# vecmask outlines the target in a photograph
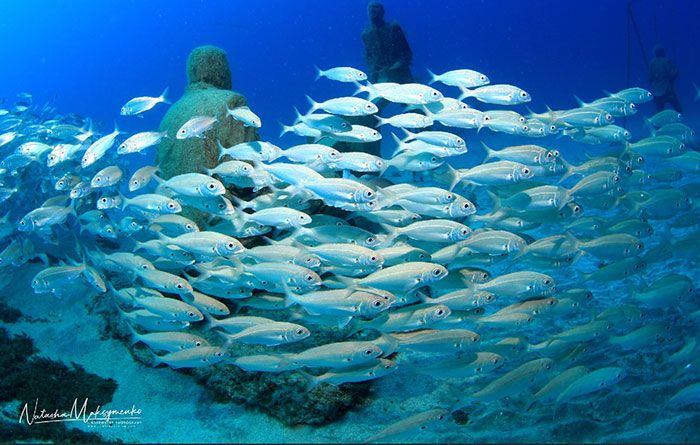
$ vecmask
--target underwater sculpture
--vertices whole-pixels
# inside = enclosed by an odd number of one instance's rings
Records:
[[[214,46],[203,46],[194,49],[189,56],[187,64],[188,85],[184,95],[171,106],[161,123],[159,131],[166,131],[169,137],[162,140],[158,148],[157,162],[160,166],[160,176],[166,179],[179,174],[194,172],[201,172],[206,168],[214,168],[218,163],[217,139],[226,147],[242,142],[260,139],[256,128],[248,127],[227,115],[227,110],[247,105],[245,98],[238,93],[231,91],[232,86],[230,68],[224,51]],[[215,137],[203,138],[177,139],[175,135],[179,128],[193,116],[212,116],[217,117]]]
[[[384,7],[380,2],[374,1],[369,4],[367,9],[369,24],[362,34],[362,38],[365,49],[365,59],[368,69],[367,78],[371,83],[382,82],[408,83],[414,80],[410,68],[412,57],[412,52],[401,27],[397,22],[385,22],[384,17]],[[382,154],[379,141],[371,143],[363,144],[341,143],[334,146],[341,152],[361,151],[378,156]],[[377,120],[372,116],[360,116],[347,119],[352,124],[373,127],[377,126]],[[377,103],[380,110],[389,103],[381,98]]]
[[[119,131],[96,136],[82,123],[68,125],[63,117],[7,112],[3,167],[7,186],[0,190],[0,199],[12,206],[3,218],[7,246],[0,255],[4,267],[18,268],[53,246],[60,249],[61,264],[47,259],[30,283],[34,293],[95,298],[114,312],[107,318],[110,333],[132,341],[134,357],[150,365],[167,366],[194,377],[224,399],[254,405],[288,424],[329,422],[365,400],[382,401],[366,391],[370,381],[383,379],[382,389],[398,394],[403,408],[408,393],[421,401],[408,412],[369,439],[383,441],[452,428],[451,418],[475,431],[494,417],[488,410],[499,400],[514,422],[530,425],[533,418],[520,415],[525,401],[537,416],[566,412],[569,420],[587,419],[571,405],[593,393],[608,407],[621,397],[632,398],[643,377],[630,371],[648,369],[655,382],[681,367],[698,368],[697,340],[684,341],[700,316],[693,292],[695,268],[684,263],[669,273],[667,259],[697,261],[697,214],[691,200],[699,197],[696,135],[678,113],[660,113],[647,119],[654,133],[633,143],[630,131],[612,124],[615,118],[632,116],[653,94],[640,88],[629,88],[572,108],[522,116],[513,110],[479,110],[448,94],[446,87],[456,87],[474,105],[523,105],[532,99],[526,91],[511,84],[492,84],[486,75],[466,68],[431,75],[446,93],[423,84],[359,85],[367,99],[343,95],[319,102],[293,123],[294,130],[341,141],[368,142],[382,138],[374,129],[348,124],[343,116],[374,115],[379,111],[371,101],[380,98],[401,105],[422,106],[427,114],[405,113],[380,118],[406,135],[390,158],[378,159],[361,152],[341,153],[321,143],[280,147],[266,140],[219,147],[219,156],[233,158],[214,169],[131,186],[146,166],[134,172],[126,193],[124,180],[132,173],[130,137],[114,149]],[[533,144],[485,147],[486,159],[469,168],[455,168],[451,158],[481,155],[466,151],[480,129],[535,139],[558,133],[584,144],[612,146],[615,152],[576,163],[573,151]],[[410,387],[417,372],[420,380],[460,380],[459,389],[427,402]],[[215,136],[214,117],[195,115],[177,130],[178,141]],[[653,403],[694,403],[698,390],[691,376],[673,381],[674,397]],[[321,70],[318,76],[351,86],[368,75],[348,66]],[[223,182],[245,189],[269,190],[246,201],[227,195]],[[644,363],[637,351],[650,345],[661,346],[667,359]],[[200,226],[176,213],[204,207],[209,217]],[[646,284],[610,293],[610,282],[621,285],[634,276]],[[451,130],[424,130],[435,122]],[[672,229],[691,229],[675,239]],[[681,314],[659,310],[687,307]],[[671,336],[670,322],[683,334]],[[25,190],[40,190],[28,201]],[[252,112],[239,118],[255,123]]]

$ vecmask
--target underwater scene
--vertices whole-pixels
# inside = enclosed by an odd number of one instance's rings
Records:
[[[370,1],[89,1],[0,2],[3,67],[0,78],[0,443],[700,443],[700,269],[700,64],[698,57],[700,2],[686,1]]]

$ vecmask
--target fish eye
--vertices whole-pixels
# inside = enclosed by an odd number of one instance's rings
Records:
[[[183,287],[184,286],[180,283],[177,283],[176,286],[178,289],[182,289]]]
[[[208,186],[208,187],[210,190],[214,190],[216,187],[217,186],[213,183],[209,183]]]
[[[486,115],[484,116],[483,116],[482,120],[485,121],[490,121],[491,119],[491,117]]]
[[[180,131],[179,129],[179,134],[186,134],[187,130],[185,129],[181,129]]]
[[[371,256],[370,259],[371,262],[375,262],[377,261],[377,257],[375,256]]]
[[[431,162],[433,163],[437,162],[437,157],[433,156],[432,158],[431,156]]]
[[[100,182],[101,180],[101,176],[100,178],[99,176],[95,178],[95,182]]]
[[[437,268],[435,268],[434,270],[433,268],[432,274],[435,276],[439,276],[441,273],[441,269]]]
[[[224,209],[225,207],[226,206],[222,203],[219,203],[218,206],[219,209]]]
[[[522,171],[523,174],[528,175],[530,174],[530,170],[527,168],[523,168]]]
[[[367,244],[373,244],[375,242],[375,238],[370,236],[370,237],[367,238],[366,241]]]
[[[306,278],[306,280],[310,282],[314,280],[314,277],[312,275],[308,275],[304,278]]]
[[[630,103],[630,108],[632,109],[636,109],[636,105],[634,103]]]
[[[466,202],[461,206],[465,209],[471,208],[470,207],[470,203]]]
[[[300,328],[296,330],[296,334],[299,335],[303,335],[304,333],[304,329]]]
[[[529,132],[529,126],[525,125],[522,126],[523,131],[527,132],[528,130]]]
[[[549,285],[551,282],[552,281],[548,279],[544,279],[544,281],[543,281],[545,285]]]
[[[365,355],[369,356],[373,354],[375,352],[371,349],[366,349],[364,352]]]
[[[436,315],[441,316],[446,312],[442,309],[437,309],[436,311]]]
[[[419,253],[418,257],[419,259],[423,259],[426,258],[425,254],[421,253]]]
[[[552,369],[551,368],[551,365],[549,364],[548,364],[544,367],[548,370]]]
[[[364,192],[364,196],[368,198],[370,198],[374,196],[374,193],[370,190],[368,190]]]
[[[227,248],[229,249],[233,249],[235,247],[234,244],[235,243],[231,243],[231,242],[227,244]]]
[[[185,226],[186,229],[189,230],[193,229],[193,226],[191,224],[187,223]]]
[[[380,300],[376,300],[373,302],[373,306],[379,308],[377,307],[381,307],[383,304],[384,303]]]
[[[174,209],[175,207],[176,206],[172,203],[168,203],[167,206],[170,209]]]
[[[466,229],[462,229],[461,232],[461,234],[465,236],[469,234],[469,231]]]

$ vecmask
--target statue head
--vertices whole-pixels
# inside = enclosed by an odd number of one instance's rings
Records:
[[[665,57],[665,49],[660,45],[656,45],[654,48],[654,53],[655,57]]]
[[[207,45],[195,48],[190,54],[187,63],[187,75],[189,85],[207,85],[214,88],[230,90],[232,87],[231,74],[227,58],[225,51],[217,47]]]
[[[384,15],[385,11],[383,5],[379,1],[373,1],[369,3],[367,10],[370,22],[376,25],[384,23]]]

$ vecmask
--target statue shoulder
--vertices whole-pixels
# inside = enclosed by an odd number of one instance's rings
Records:
[[[403,30],[400,24],[396,21],[391,21],[393,22],[388,23],[389,28],[391,32],[399,33],[403,33]]]

